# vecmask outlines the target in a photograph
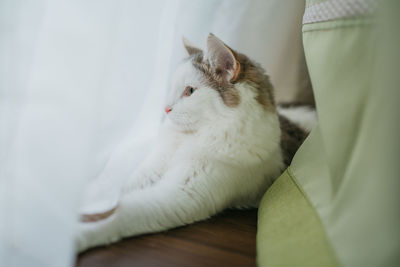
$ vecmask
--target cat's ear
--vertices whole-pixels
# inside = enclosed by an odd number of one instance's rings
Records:
[[[183,36],[182,39],[183,43],[188,55],[190,56],[191,55],[196,54],[202,52],[202,50],[194,45]]]
[[[238,76],[240,69],[240,64],[237,60],[232,49],[227,46],[227,45],[214,35],[210,33],[207,39],[207,47],[206,51],[204,55],[204,61],[208,61],[211,66],[216,72],[219,75],[224,75],[226,80],[232,82],[236,80]]]

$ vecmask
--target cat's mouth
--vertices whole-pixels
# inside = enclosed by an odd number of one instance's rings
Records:
[[[183,118],[183,116],[179,116],[177,119],[175,116],[167,116],[167,117],[172,123],[178,131],[187,134],[192,134],[196,132],[197,132],[198,125],[198,121],[192,121],[186,118]]]

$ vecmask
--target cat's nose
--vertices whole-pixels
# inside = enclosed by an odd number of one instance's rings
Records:
[[[172,107],[168,106],[166,106],[165,109],[166,114],[167,114],[172,111]]]

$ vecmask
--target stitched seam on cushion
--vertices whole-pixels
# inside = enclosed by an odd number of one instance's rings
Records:
[[[291,180],[292,181],[303,196],[307,203],[309,205],[321,226],[322,230],[324,234],[324,238],[332,254],[335,261],[336,266],[342,266],[338,257],[336,254],[335,249],[334,251],[333,246],[327,237],[328,236],[326,231],[322,222],[322,220],[318,213],[316,211],[315,207],[311,201],[307,194],[302,188],[295,177],[295,176],[291,170],[290,165],[286,170],[287,173]]]
[[[369,27],[374,24],[374,20],[373,17],[369,16],[364,16],[366,17],[360,17],[355,19],[353,18],[348,18],[331,21],[327,21],[310,24],[307,24],[303,25],[302,30],[303,33],[307,32],[320,31],[326,31],[345,28],[358,27]]]
[[[377,0],[327,0],[308,5],[306,7],[305,12],[303,16],[303,24],[307,24],[316,23],[324,21],[330,21],[343,18],[350,18],[368,15],[369,14],[373,14],[377,8]]]
[[[326,1],[327,0],[306,0],[306,8],[313,5]]]

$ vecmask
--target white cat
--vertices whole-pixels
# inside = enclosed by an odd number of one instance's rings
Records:
[[[129,236],[161,231],[203,220],[227,208],[235,208],[256,207],[260,199],[270,185],[280,174],[285,167],[284,156],[281,146],[281,134],[280,123],[273,97],[272,87],[264,70],[250,60],[245,55],[235,52],[211,33],[208,37],[205,52],[184,41],[189,57],[180,65],[175,74],[165,110],[167,114],[155,149],[144,161],[134,173],[125,187],[117,207],[99,216],[108,218],[90,223],[96,216],[85,215],[80,225],[77,241],[77,247],[80,252],[91,247],[108,244]]]

